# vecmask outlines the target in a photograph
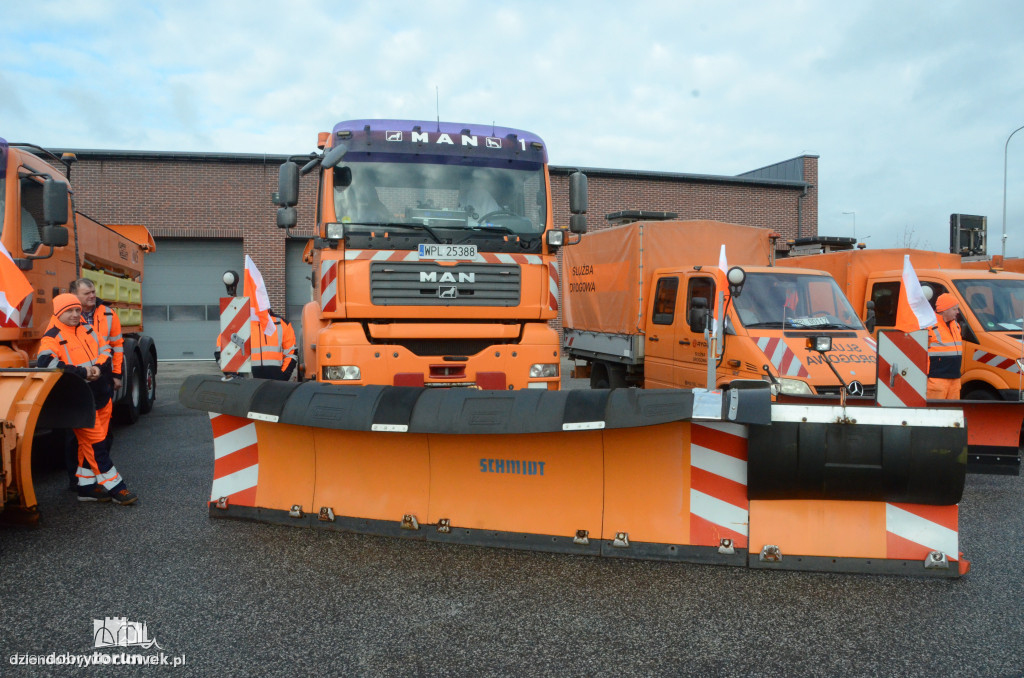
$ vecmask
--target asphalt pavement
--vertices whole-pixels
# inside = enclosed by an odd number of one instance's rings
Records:
[[[79,504],[60,470],[39,471],[36,484],[42,518],[39,528],[0,529],[0,675],[51,675],[300,676],[956,676],[1024,676],[1024,517],[1024,479],[1004,476],[969,476],[960,514],[961,549],[973,563],[972,572],[958,580],[789,572],[540,553],[413,541],[209,518],[206,506],[213,470],[213,448],[207,414],[179,406],[176,392],[187,372],[215,370],[212,363],[161,363],[156,407],[135,425],[115,429],[114,461],[140,499],[138,506]],[[129,654],[166,658],[168,666],[12,666],[11,656],[93,655],[95,630],[105,628],[107,617],[145,623],[150,649],[135,647]]]

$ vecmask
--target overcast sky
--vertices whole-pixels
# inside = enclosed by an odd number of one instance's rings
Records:
[[[544,138],[554,165],[734,175],[803,154],[819,155],[819,232],[823,235],[855,235],[873,248],[909,245],[946,250],[951,212],[988,216],[991,253],[999,253],[1002,226],[1004,145],[1010,132],[1024,124],[1024,9],[1018,1],[754,2],[602,1],[472,2],[271,2],[263,0],[146,3],[99,0],[0,2],[0,137],[52,147],[121,150],[304,153],[314,150],[317,134],[341,120],[364,118],[436,119],[458,122],[490,123],[529,130]],[[1024,137],[1023,130],[1008,144],[1007,256],[1024,256]]]

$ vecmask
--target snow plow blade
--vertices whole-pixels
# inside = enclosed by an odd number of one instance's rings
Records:
[[[92,426],[96,420],[92,394],[85,380],[54,370],[20,369],[1,369],[0,374],[0,416],[4,436],[2,479],[0,483],[4,499],[0,508],[4,523],[35,524],[39,518],[32,476],[32,448],[38,430],[57,428],[76,428]]]
[[[953,410],[880,412],[872,424],[855,424],[837,408],[802,408],[821,419],[857,432],[882,427],[868,436],[887,441],[884,456],[896,465],[859,474],[854,481],[816,487],[806,478],[839,475],[843,463],[869,466],[870,460],[857,457],[861,437],[833,432],[826,455],[806,455],[806,443],[797,435],[796,479],[768,497],[756,499],[747,485],[777,482],[760,471],[777,457],[773,426],[789,423],[796,413],[771,403],[768,388],[738,388],[721,394],[677,389],[653,390],[488,391],[292,383],[193,375],[182,384],[180,403],[210,413],[215,463],[209,510],[211,517],[234,518],[426,540],[606,556],[791,569],[884,572],[955,578],[968,570],[957,549],[957,503],[962,492],[966,457],[962,413]],[[925,515],[936,526],[899,524],[902,514]],[[918,474],[947,478],[939,492],[930,492]],[[896,436],[889,428],[910,428],[911,436]],[[843,544],[836,535],[852,535]]]

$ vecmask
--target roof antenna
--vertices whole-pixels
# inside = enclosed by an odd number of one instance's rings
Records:
[[[440,133],[440,127],[439,104],[439,93],[438,86],[435,84],[436,107],[437,115],[437,132]]]
[[[495,129],[495,123],[492,119],[492,135],[490,136],[494,137],[496,136]]]

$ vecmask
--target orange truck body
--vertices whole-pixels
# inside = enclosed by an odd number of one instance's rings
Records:
[[[908,255],[923,288],[931,291],[931,300],[948,291],[959,303],[964,344],[963,356],[962,397],[969,400],[984,399],[1020,400],[1022,381],[1020,360],[1024,355],[1021,339],[1021,326],[1024,315],[1024,274],[989,268],[988,262],[978,262],[968,265],[958,255],[910,249],[869,250],[863,249],[785,259],[786,266],[812,268],[830,273],[837,281],[862,319],[867,319],[867,301],[873,301],[876,320],[876,331],[894,328],[900,296],[904,256]]]
[[[302,311],[304,377],[332,383],[456,387],[502,390],[527,388],[558,389],[560,353],[557,333],[547,324],[558,316],[557,248],[548,244],[548,233],[555,230],[546,152],[542,140],[527,132],[496,127],[388,120],[340,122],[325,139],[327,150],[343,142],[351,148],[337,166],[320,169],[316,237],[307,247],[304,259],[312,265],[313,299]],[[466,191],[485,187],[503,197],[492,208],[467,206]],[[361,191],[375,193],[376,212],[367,211]]]
[[[635,222],[588,234],[583,243],[565,252],[565,349],[571,358],[589,363],[592,387],[638,385],[648,388],[717,388],[739,378],[776,381],[784,394],[837,395],[841,386],[829,362],[847,384],[856,381],[863,387],[857,395],[874,395],[875,346],[830,276],[773,266],[773,235],[764,229],[711,221]],[[740,295],[728,304],[724,348],[716,370],[716,384],[707,385],[707,347],[702,327],[690,320],[695,298],[703,298],[713,305],[718,290],[725,289],[725,272],[719,269],[719,255],[724,243],[729,264],[744,268],[748,278]],[[823,355],[806,347],[811,335],[829,335],[834,342],[832,352]],[[784,286],[798,295],[791,309],[772,295]]]

